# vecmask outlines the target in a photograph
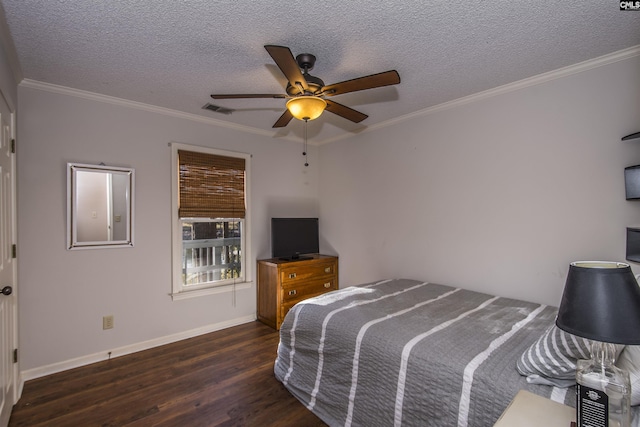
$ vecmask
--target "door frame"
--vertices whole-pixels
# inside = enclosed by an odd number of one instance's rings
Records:
[[[11,241],[15,248],[13,253],[11,265],[12,272],[11,273],[12,277],[11,281],[13,302],[10,306],[12,321],[11,320],[12,327],[10,340],[12,348],[10,351],[17,351],[19,342],[18,331],[18,294],[19,288],[18,284],[17,229],[17,163],[16,158],[17,154],[16,133],[17,122],[16,117],[16,111],[13,105],[0,88],[0,102],[4,102],[9,110],[10,136],[10,140],[13,145],[12,155],[10,156],[11,166]],[[23,383],[20,371],[19,358],[14,360],[10,373],[13,391],[7,398],[12,400],[9,403],[13,407],[20,397],[23,389]]]
[[[19,344],[18,327],[19,288],[18,283],[18,256],[17,209],[17,152],[16,131],[17,127],[16,112],[12,105],[8,103],[11,112],[12,128],[12,138],[15,147],[12,160],[12,239],[16,249],[14,253],[13,282],[13,290],[15,297],[15,304],[13,308],[13,349],[17,352],[17,356],[13,365],[13,373],[14,388],[13,405],[17,403],[21,395],[23,387],[23,383],[20,372]]]

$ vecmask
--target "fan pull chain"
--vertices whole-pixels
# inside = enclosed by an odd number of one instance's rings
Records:
[[[305,119],[304,122],[304,140],[303,153],[302,153],[305,158],[305,161],[304,166],[307,167],[309,166],[307,152],[307,124],[308,120]]]

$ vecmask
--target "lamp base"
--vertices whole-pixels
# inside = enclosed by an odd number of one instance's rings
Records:
[[[615,347],[611,344],[593,341],[591,349],[591,360],[578,360],[576,368],[577,396],[576,411],[577,427],[593,426],[602,427],[630,427],[630,396],[631,386],[628,372],[614,366],[615,356]]]

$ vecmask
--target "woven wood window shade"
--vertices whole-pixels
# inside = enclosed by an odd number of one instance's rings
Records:
[[[245,218],[245,159],[210,154],[206,153],[178,150],[179,166],[179,185],[180,189],[179,208],[179,217],[184,218]]]

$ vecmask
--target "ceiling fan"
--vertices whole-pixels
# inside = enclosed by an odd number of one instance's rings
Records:
[[[397,71],[393,70],[361,77],[329,85],[325,85],[321,79],[308,73],[315,66],[316,56],[306,53],[300,54],[295,58],[288,47],[273,45],[264,45],[265,48],[287,79],[286,94],[211,94],[212,99],[272,98],[289,99],[286,110],[274,124],[273,128],[285,127],[294,117],[300,120],[312,120],[320,116],[325,109],[330,112],[356,123],[360,122],[368,117],[368,115],[326,98],[341,94],[391,85],[400,84],[400,77]]]

